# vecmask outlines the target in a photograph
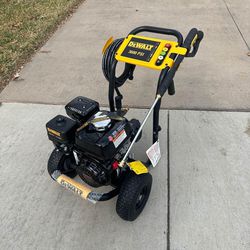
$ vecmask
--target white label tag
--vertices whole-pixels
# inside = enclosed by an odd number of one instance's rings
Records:
[[[155,167],[158,163],[161,157],[161,155],[159,141],[155,142],[146,152],[146,153],[151,162],[153,167]]]
[[[125,130],[122,130],[118,135],[117,134],[115,138],[113,138],[113,142],[116,149],[127,136]]]

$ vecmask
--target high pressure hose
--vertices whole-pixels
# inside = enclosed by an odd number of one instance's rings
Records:
[[[109,83],[109,102],[110,110],[111,112],[115,111],[115,105],[117,110],[120,110],[122,107],[122,98],[123,98],[118,88],[122,86],[124,84],[127,79],[132,80],[133,78],[133,72],[135,68],[135,65],[125,63],[125,65],[123,73],[118,77],[117,78],[115,74],[116,72],[116,66],[118,61],[115,58],[116,53],[122,43],[124,39],[125,38],[121,38],[113,41],[108,47],[104,53],[102,61],[102,69],[105,77]],[[115,98],[115,104],[114,101],[114,91],[116,91],[117,95]]]
[[[115,67],[117,63],[117,60],[115,59],[115,55],[118,49],[122,43],[124,39],[125,38],[121,38],[113,41],[113,43],[108,47],[104,53],[102,61],[102,68],[104,75],[108,82],[113,79],[111,79],[114,72],[112,72],[114,66]],[[125,82],[128,79],[132,80],[133,78],[133,73],[135,66],[127,63],[126,62],[125,67],[123,73],[118,77],[114,76],[114,88],[116,89],[122,86]]]

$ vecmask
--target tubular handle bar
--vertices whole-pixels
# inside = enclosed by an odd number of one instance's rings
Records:
[[[199,31],[195,28],[194,28],[192,29],[191,29],[186,38],[182,46],[183,47],[187,49],[187,51],[186,55],[178,55],[173,65],[164,76],[159,84],[157,92],[159,95],[163,96],[165,93],[173,83],[173,79],[177,70],[178,70],[179,66],[185,57],[194,57],[198,51],[199,45],[204,36],[203,32]]]
[[[129,34],[135,35],[141,32],[148,32],[161,34],[175,36],[177,39],[179,46],[181,46],[183,42],[183,37],[181,33],[179,31],[171,29],[157,27],[149,26],[141,26],[132,30]]]

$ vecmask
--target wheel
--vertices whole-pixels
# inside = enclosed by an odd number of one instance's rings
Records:
[[[143,174],[139,175],[137,175],[133,173],[129,173],[125,178],[123,184],[122,182],[120,192],[119,194],[116,205],[116,211],[119,216],[123,219],[128,221],[132,221],[136,219],[140,214],[144,208],[150,194],[152,183],[152,177],[150,173]]]
[[[54,149],[51,154],[48,161],[47,169],[50,176],[52,177],[53,172],[56,170],[60,170],[61,173],[66,175],[71,178],[74,178],[77,174],[76,170],[75,170],[71,168],[71,164],[73,161],[73,156],[66,155],[62,152],[57,149]]]

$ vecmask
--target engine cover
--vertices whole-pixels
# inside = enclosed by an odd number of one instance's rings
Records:
[[[94,114],[99,111],[99,103],[95,101],[88,98],[82,96],[78,96],[68,103],[65,107],[66,112],[68,116],[77,121],[81,123],[86,121]]]
[[[94,129],[89,126],[83,129],[76,133],[75,143],[77,147],[85,153],[91,155],[91,156],[100,160],[108,160],[112,159],[122,146],[131,136],[133,131],[130,124],[126,118],[120,121],[116,121],[112,120],[112,125],[105,131],[98,131]]]
[[[74,155],[75,160],[74,167],[81,178],[89,185],[96,187],[112,183],[114,184],[120,176],[120,172],[117,168],[117,165],[127,151],[131,142],[136,135],[138,130],[140,127],[140,123],[137,119],[127,120],[121,112],[100,111],[98,103],[90,99],[79,96],[66,105],[66,112],[72,119],[60,115],[55,117],[46,124],[48,134],[49,138],[58,149],[63,149],[65,153]],[[139,134],[136,141],[140,139],[140,135]]]
[[[78,173],[81,179],[89,185],[93,186],[94,187],[98,187],[104,185],[106,185],[109,181],[109,177],[108,172],[105,165],[104,167],[103,164],[102,164],[96,161],[88,159],[84,159],[83,161],[77,170]]]
[[[94,187],[100,187],[98,186],[108,185],[112,183],[113,177],[117,177],[117,174],[114,167],[121,159],[127,150],[130,144],[131,143],[127,140],[117,152],[113,159],[104,161],[100,161],[95,158],[91,157],[84,152],[80,152],[78,151],[76,152],[79,160],[79,163],[76,169],[78,174],[83,181],[90,185]]]
[[[57,115],[57,116],[50,120],[46,125],[46,127],[49,139],[55,143],[59,143],[64,144],[73,143],[74,139],[74,134],[77,127],[77,126],[76,122],[67,117],[61,115]]]

